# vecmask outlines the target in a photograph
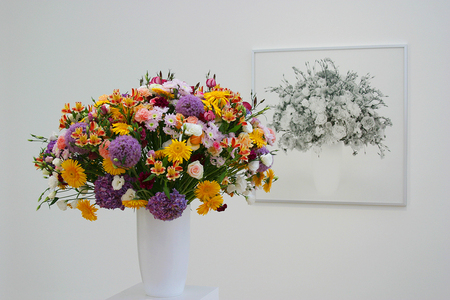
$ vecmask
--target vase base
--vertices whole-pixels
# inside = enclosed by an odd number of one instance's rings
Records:
[[[139,283],[105,300],[162,300],[166,299],[175,300],[219,300],[219,287],[195,286],[186,286],[184,291],[181,295],[173,297],[167,298],[158,298],[147,296],[145,293],[143,283]]]

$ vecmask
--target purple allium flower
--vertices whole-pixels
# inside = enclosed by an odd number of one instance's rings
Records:
[[[129,188],[132,188],[132,184],[135,179],[125,174],[120,176],[124,177],[125,182],[122,187],[118,190],[114,190],[112,183],[114,176],[109,174],[104,175],[106,176],[101,176],[95,181],[94,186],[94,190],[95,194],[96,202],[100,207],[110,209],[114,209],[119,208],[123,210],[125,208],[122,204],[121,198],[126,192]]]
[[[153,105],[157,107],[167,107],[169,106],[169,102],[166,98],[162,97],[157,97],[153,99],[154,104]]]
[[[184,194],[180,194],[175,188],[171,194],[170,192],[170,198],[167,197],[165,193],[161,192],[156,193],[155,196],[151,197],[149,200],[146,208],[152,213],[155,219],[166,221],[173,220],[181,216],[183,212],[187,206],[187,201]]]
[[[65,136],[65,140],[68,148],[70,152],[75,153],[86,154],[90,151],[88,149],[84,149],[75,145],[76,140],[71,136],[74,131],[79,127],[83,128],[82,132],[86,134],[86,130],[87,124],[82,122],[72,124],[66,132]]]
[[[193,116],[198,117],[202,114],[204,113],[204,106],[201,100],[197,97],[193,95],[186,95],[181,97],[176,105],[175,109],[177,113],[180,113],[186,117]]]
[[[115,165],[121,167],[128,168],[136,165],[140,158],[141,154],[141,146],[138,141],[134,138],[128,135],[124,135],[116,137],[110,144],[109,149],[110,157]]]
[[[156,178],[151,179],[146,181],[146,179],[153,173],[147,172],[141,172],[139,175],[139,176],[138,180],[141,188],[144,189],[148,190],[152,189],[154,183],[156,179]]]

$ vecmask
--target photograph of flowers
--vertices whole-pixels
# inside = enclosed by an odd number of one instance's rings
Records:
[[[407,45],[381,45],[375,46],[331,47],[284,49],[266,49],[252,50],[252,89],[257,98],[272,108],[262,121],[276,132],[276,163],[273,168],[279,179],[279,184],[271,190],[270,194],[256,193],[256,202],[278,202],[378,205],[406,206],[407,163]]]

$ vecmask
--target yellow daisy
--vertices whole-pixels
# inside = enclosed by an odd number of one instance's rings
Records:
[[[174,99],[174,95],[171,93],[167,91],[160,88],[155,87],[151,89],[153,90],[152,91],[156,93],[164,96],[169,99]]]
[[[61,165],[62,169],[63,168],[62,172],[62,176],[65,181],[66,182],[71,186],[75,188],[77,188],[83,186],[86,182],[87,178],[86,177],[85,170],[80,166],[78,162],[71,159],[66,159]]]
[[[264,139],[263,137],[264,133],[262,129],[257,128],[255,129],[254,129],[252,133],[249,134],[250,137],[252,141],[256,144],[258,148],[260,148],[266,145],[267,145],[267,143]]]
[[[192,150],[186,143],[187,142],[183,141],[172,140],[172,142],[169,146],[165,147],[164,152],[170,162],[174,161],[175,162],[177,161],[181,163],[183,162],[183,159],[187,161],[190,157]]]
[[[90,204],[90,201],[85,199],[81,199],[83,200],[78,201],[77,206],[76,208],[80,210],[82,213],[82,217],[90,221],[94,221],[97,220],[96,211],[99,209],[95,207],[94,204]]]
[[[129,134],[129,125],[125,123],[115,123],[114,122],[112,131],[116,134],[125,135]]]
[[[268,169],[266,173],[266,177],[267,176],[265,180],[265,184],[264,184],[263,188],[266,193],[270,192],[271,187],[275,176],[274,177],[274,173],[272,169]]]
[[[202,100],[203,104],[205,105],[208,110],[212,110],[212,108],[213,108],[216,114],[220,116],[221,114],[221,110],[225,105],[229,103],[228,96],[229,98],[230,94],[229,91],[225,91],[215,90],[204,94],[204,96],[205,100]]]
[[[252,179],[256,187],[260,187],[262,184],[262,182],[264,178],[263,173],[259,172],[258,172],[254,175],[253,175]]]
[[[220,186],[218,182],[205,180],[205,181],[199,183],[196,188],[195,193],[196,197],[202,201],[207,201],[207,200],[212,198],[217,195],[220,191]]]
[[[122,174],[126,172],[126,169],[118,167],[114,165],[111,159],[107,158],[106,157],[103,161],[103,167],[104,171],[112,175],[118,175]]]
[[[122,204],[126,207],[136,209],[140,209],[138,208],[145,207],[147,205],[148,201],[146,200],[125,200],[127,201],[122,201]]]
[[[198,214],[202,215],[206,215],[210,210],[214,210],[216,211],[223,203],[223,198],[221,195],[217,195],[207,200],[202,203],[197,209]]]

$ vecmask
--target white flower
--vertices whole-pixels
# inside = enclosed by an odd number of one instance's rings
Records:
[[[170,139],[168,140],[162,144],[162,148],[165,148],[169,146],[170,144],[171,146],[172,140]]]
[[[54,158],[52,162],[55,166],[60,167],[61,167],[61,164],[62,162],[60,158],[55,158],[55,160]]]
[[[236,190],[236,186],[233,184],[229,184],[227,187],[227,193],[228,193],[230,194],[235,192]]]
[[[58,139],[58,134],[54,132],[53,132],[51,136],[49,138],[50,141],[54,141]]]
[[[365,116],[361,121],[361,123],[364,129],[368,130],[375,126],[375,121],[373,117]]]
[[[260,158],[262,163],[266,166],[270,167],[272,165],[273,159],[272,154],[268,153],[267,154],[261,155]]]
[[[59,209],[63,211],[67,210],[67,202],[63,200],[59,200],[61,201],[57,201],[56,203]]]
[[[125,180],[123,176],[115,175],[112,182],[112,186],[114,190],[120,190],[124,184],[125,182]]]
[[[360,115],[361,111],[361,110],[358,104],[353,102],[348,102],[347,105],[348,110],[352,116],[357,117]]]
[[[203,131],[202,130],[202,126],[197,124],[190,123],[186,123],[182,126],[184,126],[184,134],[185,134],[189,136],[193,135],[196,136],[201,136]]]
[[[247,121],[246,125],[243,126],[243,131],[247,133],[251,133],[253,130],[253,126],[248,122]]]
[[[48,198],[52,200],[56,197],[56,193],[58,193],[56,191],[52,191],[48,196]]]
[[[59,180],[58,181],[58,176],[57,174],[53,174],[55,175],[49,177],[48,181],[48,185],[50,189],[54,189],[58,186]]]
[[[246,200],[249,205],[251,205],[255,203],[256,198],[253,190],[248,190],[243,193],[243,196],[244,194]]]
[[[323,113],[319,113],[321,114],[317,114],[315,121],[315,124],[318,125],[322,125],[326,123],[327,121],[327,115]]]
[[[332,133],[334,137],[338,140],[339,140],[346,136],[346,128],[344,126],[338,125],[336,125],[332,127]]]
[[[45,176],[47,176],[51,174],[48,170],[44,169],[43,171],[42,169],[42,174]]]
[[[136,197],[136,193],[134,189],[129,188],[123,196],[122,194],[121,200],[124,201],[132,200]]]
[[[70,206],[72,209],[76,209],[78,204],[79,200],[73,200],[72,202],[71,200]]]
[[[248,167],[251,172],[256,172],[258,170],[259,166],[259,161],[257,160],[253,160],[255,161],[251,161],[248,165]]]
[[[301,105],[305,107],[309,107],[309,101],[307,99],[303,99],[301,103]]]
[[[310,95],[310,91],[308,87],[306,87],[302,89],[301,93],[306,97]]]
[[[315,129],[314,135],[315,134],[317,136],[322,136],[320,135],[324,134],[325,131],[324,130],[322,127],[317,126]]]
[[[241,195],[247,188],[247,182],[244,176],[243,175],[239,175],[236,180],[236,185],[235,183],[236,188],[236,192],[240,193]]]

